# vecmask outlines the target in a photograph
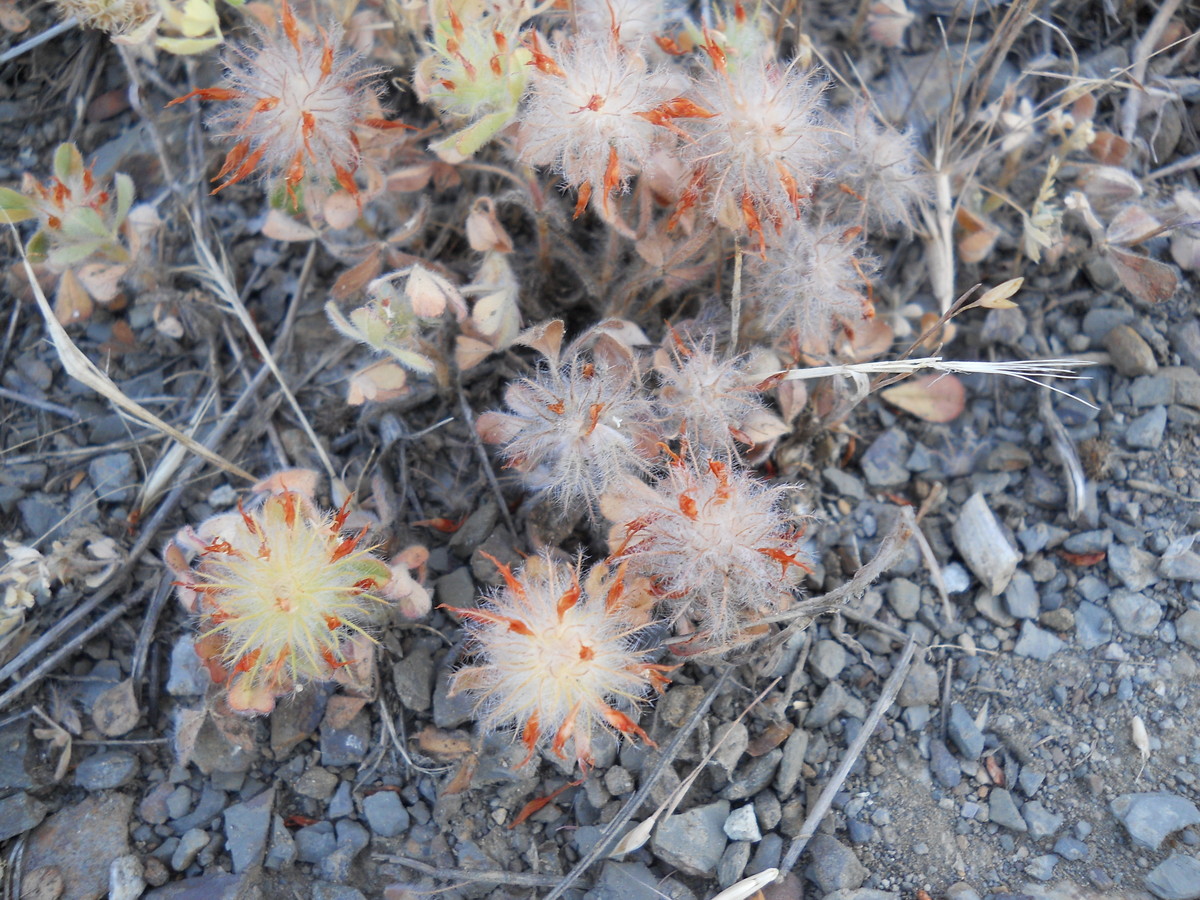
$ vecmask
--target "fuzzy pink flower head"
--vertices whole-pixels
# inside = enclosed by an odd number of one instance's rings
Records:
[[[580,190],[577,214],[581,212],[595,193],[606,213],[609,194],[623,188],[630,177],[641,171],[655,150],[670,137],[653,122],[654,111],[677,95],[683,84],[664,70],[651,70],[642,54],[615,43],[607,33],[557,45],[550,54],[535,53],[536,68],[520,118],[518,150],[521,161],[536,166],[548,166],[561,173],[566,184]]]
[[[826,147],[820,136],[823,119],[822,94],[825,85],[815,70],[802,71],[796,63],[783,68],[765,53],[728,61],[723,50],[711,37],[706,47],[711,63],[689,96],[712,116],[687,120],[686,129],[693,138],[680,150],[694,174],[675,215],[703,200],[709,215],[726,228],[756,236],[761,248],[765,225],[777,225],[787,218],[799,218],[802,201],[810,194],[812,184],[828,166]]]
[[[786,488],[768,488],[746,473],[715,459],[702,464],[678,458],[655,488],[631,483],[629,495],[611,506],[622,510],[612,534],[619,544],[609,562],[627,564],[630,574],[651,576],[674,620],[686,619],[700,626],[702,643],[712,647],[726,646],[762,616],[783,610],[791,603],[792,592],[809,568],[802,558],[801,538],[779,506]]]
[[[867,253],[860,229],[792,222],[787,225],[764,259],[748,259],[747,271],[752,303],[763,329],[768,332],[787,329],[803,351],[819,356],[827,355],[839,334],[853,335],[855,329],[875,314],[870,298],[870,279],[877,269],[876,261]]]
[[[781,434],[787,427],[765,407],[757,379],[748,371],[746,359],[719,356],[708,342],[687,343],[672,329],[668,338],[654,356],[655,369],[660,381],[658,392],[666,438],[681,437],[692,450],[726,459],[737,458],[736,442],[748,447],[756,444],[756,437],[774,428]]]
[[[495,560],[507,584],[479,609],[455,609],[465,620],[478,664],[458,671],[451,690],[467,692],[477,700],[479,725],[488,732],[512,727],[528,750],[523,765],[546,744],[561,759],[567,742],[574,737],[574,755],[582,766],[591,765],[593,736],[607,729],[637,736],[653,746],[647,735],[622,708],[631,710],[652,690],[664,687],[668,668],[647,662],[647,652],[634,647],[634,636],[640,629],[622,602],[622,581],[619,574],[611,578],[604,567],[595,567],[582,585],[580,564],[564,565],[546,555],[533,559],[516,575]]]
[[[387,566],[358,545],[363,533],[348,537],[342,535],[346,512],[324,515],[303,495],[288,491],[268,496],[260,508],[215,517],[195,531],[187,530],[167,548],[166,562],[181,577],[177,584],[182,602],[199,617],[200,634],[195,647],[216,683],[226,683],[230,708],[251,713],[269,713],[277,697],[293,692],[309,681],[329,681],[372,645],[366,628],[389,604],[379,594],[393,577]],[[198,548],[200,554],[189,568],[183,551]]]
[[[286,0],[282,8],[282,35],[258,29],[259,46],[241,46],[225,56],[227,87],[198,89],[170,102],[170,106],[193,97],[230,104],[209,119],[209,125],[223,130],[223,136],[237,140],[213,181],[225,179],[212,194],[244,179],[260,168],[273,176],[282,175],[288,192],[296,204],[295,188],[307,178],[325,187],[335,182],[352,195],[359,194],[353,178],[362,156],[354,129],[361,125],[378,128],[404,127],[371,116],[372,93],[365,84],[375,73],[360,67],[356,54],[341,49],[340,29],[320,30],[318,36],[304,36]]]
[[[486,443],[500,444],[509,466],[522,473],[532,488],[548,490],[564,507],[581,500],[591,505],[622,475],[647,470],[656,440],[652,426],[653,406],[644,390],[631,355],[608,359],[580,350],[564,362],[543,365],[534,377],[511,383],[504,394],[509,412],[487,412],[478,418],[477,429]],[[607,338],[601,338],[597,346],[613,343]]]
[[[913,225],[912,210],[931,195],[931,181],[921,170],[915,135],[911,132],[901,132],[877,118],[865,102],[856,104],[839,115],[837,125],[827,135],[834,162],[830,180],[838,184],[839,206],[852,206],[853,220],[883,226],[900,224],[911,231]]]

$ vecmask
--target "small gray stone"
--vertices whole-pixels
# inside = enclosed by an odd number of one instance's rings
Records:
[[[195,638],[190,634],[183,634],[176,641],[172,649],[170,660],[170,667],[166,691],[173,696],[196,696],[205,693],[211,681],[195,649]]]
[[[1158,571],[1162,577],[1173,580],[1200,581],[1200,554],[1190,550],[1184,550],[1180,552],[1169,552],[1163,556],[1159,562]]]
[[[1120,627],[1128,634],[1144,637],[1152,637],[1162,617],[1162,608],[1152,599],[1140,593],[1120,589],[1113,592],[1109,600],[1109,607]]]
[[[778,868],[782,858],[783,848],[783,839],[778,833],[767,833],[759,843],[744,873],[746,877],[765,871],[770,868]]]
[[[713,746],[716,748],[709,765],[723,776],[722,784],[729,781],[749,744],[749,731],[743,722],[735,721],[717,728],[713,736]]]
[[[196,827],[185,832],[181,837],[171,857],[171,867],[178,872],[185,871],[195,860],[198,855],[209,844],[209,835],[203,830]]]
[[[410,816],[396,791],[382,790],[365,797],[362,802],[363,813],[373,834],[383,837],[395,837],[407,831],[410,823]]]
[[[302,862],[317,863],[331,854],[337,849],[337,842],[332,823],[326,822],[319,822],[313,825],[304,827],[296,831],[293,837],[296,855],[296,859]]]
[[[1083,333],[1088,336],[1093,347],[1101,347],[1105,338],[1115,327],[1132,323],[1135,319],[1135,314],[1129,310],[1100,307],[1091,309],[1085,314],[1082,324]]]
[[[1113,533],[1109,528],[1084,531],[1074,534],[1065,539],[1062,546],[1066,550],[1072,553],[1085,554],[1106,552],[1113,541]]]
[[[1141,591],[1158,581],[1159,577],[1156,571],[1157,558],[1152,554],[1138,548],[1115,542],[1108,548],[1107,557],[1110,571],[1119,579],[1125,588],[1132,591]]]
[[[317,882],[312,885],[311,900],[366,900],[365,895],[357,889],[346,885],[323,882]]]
[[[1115,624],[1110,612],[1091,602],[1081,601],[1076,610],[1076,641],[1084,650],[1090,650],[1112,641],[1115,629]]]
[[[1027,874],[1040,881],[1048,881],[1053,877],[1054,869],[1061,858],[1052,853],[1040,855],[1031,859],[1024,869]]]
[[[224,830],[227,848],[232,858],[234,873],[241,873],[259,865],[264,858],[272,818],[274,801],[274,789],[270,788],[243,802],[229,807],[224,814]]]
[[[826,681],[833,681],[840,674],[846,663],[846,653],[841,644],[834,640],[824,639],[816,642],[809,657],[809,666]]]
[[[728,888],[739,880],[749,861],[752,851],[750,843],[743,841],[733,841],[726,847],[717,868],[717,883],[723,889]]]
[[[138,758],[124,751],[110,751],[96,754],[85,759],[76,769],[75,776],[78,785],[90,791],[97,791],[115,789],[130,783],[136,777],[139,767]]]
[[[449,549],[461,558],[467,558],[492,532],[498,519],[498,508],[492,500],[486,499],[479,508],[472,512],[450,538]],[[444,602],[439,595],[439,602]]]
[[[293,790],[302,796],[324,801],[329,799],[339,784],[338,776],[322,766],[311,766],[295,782]]]
[[[1129,388],[1129,396],[1131,404],[1138,408],[1171,404],[1174,400],[1174,392],[1175,382],[1164,375],[1146,375],[1134,379]]]
[[[477,589],[469,568],[464,565],[438,578],[434,583],[434,592],[437,604],[458,608],[474,608],[477,604]]]
[[[1195,804],[1183,797],[1169,792],[1161,791],[1126,794],[1117,797],[1110,805],[1114,814],[1123,824],[1136,845],[1156,851],[1165,838],[1176,831],[1200,823],[1200,813]]]
[[[1065,835],[1058,838],[1054,846],[1054,852],[1064,859],[1071,862],[1083,860],[1089,855],[1089,849],[1086,844],[1076,838]]]
[[[811,841],[808,848],[811,861],[807,874],[824,893],[860,888],[869,873],[852,850],[828,834],[818,833]]]
[[[1023,766],[1018,777],[1018,785],[1024,795],[1028,798],[1032,797],[1040,788],[1045,781],[1046,777],[1044,773],[1030,766]]]
[[[264,860],[264,867],[269,870],[278,870],[291,865],[295,859],[297,854],[295,842],[282,817],[278,815],[273,815],[269,849]]]
[[[1123,375],[1130,377],[1157,373],[1158,365],[1151,347],[1135,330],[1127,325],[1118,325],[1110,331],[1104,339],[1104,346],[1108,349],[1113,366]]]
[[[889,604],[900,618],[906,620],[915,619],[920,608],[921,594],[920,588],[916,583],[904,578],[895,578],[888,584],[887,595]]]
[[[1023,570],[1016,570],[1004,594],[1005,603],[1010,614],[1018,619],[1036,619],[1041,609],[1037,588],[1031,576]]]
[[[1013,651],[1017,655],[1042,661],[1047,660],[1065,647],[1065,643],[1055,635],[1026,620],[1022,624],[1021,631]]]
[[[752,797],[767,786],[775,776],[777,768],[783,756],[783,751],[778,747],[761,756],[751,760],[736,772],[728,785],[720,791],[720,795],[724,800],[737,801]]]
[[[436,666],[431,652],[424,648],[418,648],[403,659],[393,665],[393,680],[400,701],[406,708],[415,712],[423,712],[429,710],[432,702]]]
[[[799,780],[809,742],[809,732],[803,728],[796,728],[783,744],[781,759],[775,778],[775,789],[781,800],[788,798]]]
[[[906,483],[910,479],[910,474],[904,463],[909,451],[909,439],[903,430],[891,428],[879,435],[863,455],[859,463],[867,482],[874,487],[897,487]]]
[[[745,805],[733,810],[724,822],[723,828],[726,835],[731,841],[743,841],[753,843],[762,839],[762,835],[758,824],[755,810],[753,805]]]
[[[1160,405],[1129,422],[1124,438],[1127,445],[1134,449],[1156,449],[1161,445],[1165,431],[1167,419],[1167,410],[1165,406]]]
[[[145,870],[141,859],[134,854],[116,857],[112,860],[109,867],[109,888],[107,900],[139,900],[148,885],[144,877]]]
[[[942,572],[943,582],[948,594],[953,595],[964,593],[970,588],[970,575],[962,565],[955,561],[943,567]]]
[[[1175,622],[1176,631],[1179,639],[1195,649],[1200,649],[1200,610],[1189,609],[1180,616]]]
[[[451,692],[454,671],[444,665],[437,673],[433,701],[433,718],[435,726],[445,729],[452,729],[472,720],[475,714],[475,701],[467,691]]]
[[[723,854],[727,841],[723,826],[730,812],[730,802],[721,800],[714,803],[694,808],[684,813],[671,816],[659,825],[651,840],[651,850],[662,861],[691,875],[704,876],[713,874]]]
[[[850,473],[835,467],[828,467],[821,472],[824,478],[839,495],[853,499],[860,500],[865,499],[866,493],[862,480]]]
[[[988,591],[997,596],[1003,592],[1016,569],[1020,556],[1011,545],[987,503],[982,493],[976,492],[962,506],[952,529],[954,544],[963,560]]]
[[[1200,321],[1195,318],[1189,318],[1177,327],[1173,327],[1168,330],[1168,336],[1172,347],[1186,365],[1196,369],[1200,369]]]
[[[977,594],[974,601],[975,610],[988,621],[996,625],[1006,628],[1014,627],[1016,620],[1007,611],[999,598],[983,587]]]
[[[322,765],[330,767],[339,767],[358,764],[364,760],[370,739],[370,720],[365,710],[361,710],[344,728],[334,728],[327,719],[321,723],[319,748],[320,747]]]
[[[967,710],[961,703],[956,702],[952,705],[948,723],[948,735],[960,754],[966,759],[972,761],[978,760],[984,750],[984,739],[982,734]]]
[[[937,673],[933,666],[925,662],[921,661],[913,664],[903,683],[897,696],[897,703],[904,708],[920,706],[929,706],[937,703],[939,696],[939,683]]]
[[[805,727],[811,730],[825,727],[845,709],[850,698],[848,693],[840,682],[835,681],[828,684],[805,718]]]
[[[46,805],[23,791],[0,800],[0,843],[35,827],[44,819],[48,811]]]
[[[1029,801],[1024,804],[1022,811],[1023,816],[1028,826],[1030,835],[1035,841],[1054,835],[1061,827],[1065,818],[1061,815],[1053,813],[1046,809],[1040,801]]]
[[[958,882],[946,889],[946,900],[981,900],[980,895],[968,884],[964,882]]]
[[[826,894],[821,900],[901,900],[901,893],[869,888],[860,888],[858,889],[845,889]]]
[[[206,784],[203,789],[194,809],[189,813],[172,821],[171,826],[177,834],[182,835],[185,831],[195,828],[203,828],[209,826],[220,815],[227,805],[227,797],[225,793]]]
[[[957,786],[962,780],[961,768],[957,760],[949,751],[944,742],[939,739],[935,738],[930,741],[930,769],[937,782],[947,789],[951,789]]]
[[[365,827],[352,820],[344,819],[336,823],[336,850],[318,863],[316,871],[323,879],[337,883],[343,883],[349,879],[351,867],[356,857],[370,842],[370,836]]]
[[[94,490],[101,501],[111,503],[125,503],[133,498],[137,481],[132,456],[124,452],[118,452],[97,457],[90,462],[88,468],[89,477]]]
[[[595,885],[587,895],[588,900],[686,900],[694,900],[694,896],[675,879],[662,879],[641,862],[620,862],[609,860],[604,863]]]
[[[990,820],[1003,827],[1018,832],[1026,832],[1028,827],[1009,791],[1004,789],[994,788],[989,796]]]
[[[1191,856],[1174,853],[1145,876],[1145,882],[1148,889],[1161,900],[1197,900],[1200,896],[1200,861]]]

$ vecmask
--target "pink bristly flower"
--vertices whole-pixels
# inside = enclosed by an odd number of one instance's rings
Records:
[[[346,508],[332,515],[322,513],[302,494],[287,491],[268,496],[260,508],[215,517],[195,531],[186,530],[167,548],[167,563],[180,576],[177,585],[182,603],[200,617],[196,649],[216,683],[226,683],[229,707],[247,713],[270,713],[276,698],[300,689],[307,682],[333,680],[339,670],[354,663],[363,650],[374,652],[367,628],[388,603],[381,595],[392,576],[388,567],[359,545],[364,533],[343,536]],[[189,568],[184,551],[199,550],[199,556]]]
[[[242,181],[260,168],[273,175],[282,175],[293,204],[299,204],[294,189],[307,178],[327,184],[335,182],[357,199],[358,190],[353,177],[362,157],[355,130],[359,126],[388,129],[408,126],[371,116],[371,91],[365,84],[375,73],[359,67],[356,55],[340,49],[340,31],[319,29],[319,38],[304,36],[286,0],[281,13],[283,36],[259,29],[259,47],[240,47],[226,57],[228,87],[196,89],[168,103],[169,107],[194,97],[231,104],[208,120],[211,126],[225,129],[223,136],[237,140],[213,181],[225,179],[212,193]]]
[[[504,395],[509,412],[486,412],[477,419],[477,429],[484,442],[501,445],[509,466],[522,473],[532,488],[548,490],[564,507],[582,500],[591,505],[623,474],[648,470],[657,438],[652,427],[653,407],[642,386],[631,355],[625,363],[613,363],[578,350],[566,362],[544,364],[533,377],[510,383]]]
[[[533,559],[516,575],[493,558],[507,585],[477,609],[452,609],[464,619],[478,663],[455,674],[452,691],[465,691],[476,699],[478,722],[486,732],[514,728],[527,750],[523,766],[547,743],[554,754],[564,759],[567,742],[574,738],[574,756],[584,768],[591,764],[593,739],[598,732],[613,730],[638,737],[653,747],[653,743],[625,710],[633,710],[653,689],[662,690],[670,667],[648,663],[646,651],[635,649],[633,637],[642,626],[634,624],[622,600],[623,583],[619,572],[610,577],[604,567],[596,567],[582,584],[580,565],[564,565],[546,555]]]
[[[693,139],[682,144],[681,154],[691,167],[691,178],[673,217],[673,223],[688,209],[702,203],[710,217],[726,228],[749,234],[763,250],[765,226],[778,227],[785,218],[798,218],[815,180],[828,165],[824,142],[819,135],[823,129],[822,94],[825,85],[814,70],[803,71],[797,64],[781,66],[767,53],[756,53],[733,60],[710,34],[705,47],[710,64],[690,95],[696,105],[712,113],[709,117],[689,119],[684,128]]]
[[[793,222],[785,228],[764,259],[750,259],[747,266],[749,290],[760,327],[767,331],[788,330],[802,352],[825,357],[831,350],[835,339],[842,333],[852,336],[859,326],[874,315],[870,279],[877,269],[876,261],[867,253],[859,226],[850,228]]]
[[[518,152],[522,161],[535,166],[549,166],[561,174],[566,184],[579,190],[576,215],[580,215],[595,194],[602,214],[608,215],[610,194],[625,187],[630,177],[640,172],[655,150],[668,139],[667,132],[657,127],[660,108],[683,100],[674,99],[682,85],[665,70],[651,69],[642,55],[615,42],[608,33],[556,46],[551,54],[540,51],[534,35],[534,71],[529,92],[519,118]]]
[[[627,565],[630,574],[651,576],[674,621],[686,620],[699,626],[702,646],[724,647],[763,616],[787,608],[793,591],[810,567],[804,562],[800,536],[779,507],[786,488],[768,488],[749,474],[714,459],[702,464],[677,457],[657,487],[635,484],[620,504],[622,514],[612,533],[618,544],[609,562]]]

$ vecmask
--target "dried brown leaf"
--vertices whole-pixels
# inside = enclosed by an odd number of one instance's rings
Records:
[[[1153,304],[1164,302],[1173,296],[1178,286],[1178,277],[1169,265],[1116,246],[1107,246],[1106,256],[1126,290],[1136,299],[1144,303]]]
[[[965,405],[965,390],[960,380],[955,375],[938,373],[912,378],[881,392],[883,399],[895,406],[923,420],[936,423],[950,422],[963,412]]]

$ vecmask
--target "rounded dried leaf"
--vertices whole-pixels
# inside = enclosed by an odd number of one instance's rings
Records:
[[[883,399],[895,406],[923,420],[936,423],[943,423],[951,421],[961,414],[965,407],[965,390],[960,380],[952,374],[931,374],[910,379],[881,392]]]

